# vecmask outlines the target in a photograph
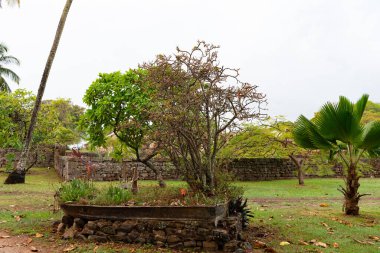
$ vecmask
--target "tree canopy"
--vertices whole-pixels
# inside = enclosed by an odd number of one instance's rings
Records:
[[[44,101],[42,107],[35,133],[33,136],[33,145],[48,144],[71,144],[79,141],[81,137],[81,133],[77,129],[78,120],[84,109],[71,103],[70,100],[62,99]],[[29,91],[18,89],[11,93],[4,92],[0,92],[0,120],[2,123],[0,126],[0,148],[12,148],[21,149],[23,140],[25,137],[30,121],[30,114],[35,102],[35,96]]]
[[[8,47],[4,44],[0,43],[0,91],[4,91],[11,92],[10,86],[9,85],[7,79],[9,79],[18,84],[20,80],[19,76],[12,70],[6,67],[6,65],[12,64],[17,65],[21,64],[20,63],[19,61],[16,57],[8,55]]]

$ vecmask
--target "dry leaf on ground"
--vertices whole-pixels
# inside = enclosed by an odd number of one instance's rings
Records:
[[[282,241],[281,243],[280,241],[280,246],[285,246],[290,245],[290,243],[286,241]]]
[[[36,233],[35,236],[36,238],[40,238],[44,237],[44,235],[39,233]]]
[[[76,246],[72,244],[70,245],[64,249],[63,248],[63,252],[69,252],[77,248],[76,247]]]

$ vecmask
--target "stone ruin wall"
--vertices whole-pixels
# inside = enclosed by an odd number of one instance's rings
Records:
[[[213,251],[222,250],[226,252],[233,252],[244,244],[242,232],[241,220],[240,216],[226,217],[219,221],[217,227],[215,227],[215,222],[206,220],[176,219],[177,220],[147,219],[142,218],[136,219],[131,219],[120,221],[105,220],[103,219],[91,221],[87,221],[76,217],[73,222],[68,219],[61,219],[66,222],[61,224],[57,227],[57,232],[63,233],[63,239],[71,239],[71,238],[94,242],[106,242],[115,241],[127,243],[148,244],[175,249],[180,249],[185,248],[197,251],[205,250],[215,252]]]
[[[109,158],[97,157],[93,155],[81,158],[70,156],[61,156],[57,155],[55,161],[55,167],[59,175],[65,180],[70,180],[74,178],[88,178],[87,164],[90,164],[91,170],[90,174],[92,179],[98,181],[108,181],[123,180],[126,178],[130,179],[134,166],[139,170],[139,179],[153,180],[157,179],[155,173],[148,168],[142,163],[126,160],[119,162]],[[225,166],[226,170],[235,175],[237,180],[244,181],[259,181],[296,178],[296,168],[290,159],[272,158],[255,158],[253,159],[235,159]],[[182,179],[180,174],[170,162],[162,160],[156,160],[154,163],[156,167],[162,171],[163,178],[167,180],[173,180]],[[371,161],[373,169],[362,174],[366,177],[380,177],[380,159],[375,159]],[[342,176],[342,167],[335,167],[333,175],[321,176],[316,173],[310,172],[304,176],[307,178],[320,177],[338,177]]]
[[[37,161],[34,167],[38,167],[45,168],[49,167],[53,168],[54,167],[55,155],[57,154],[64,155],[65,150],[65,146],[51,145],[47,145],[45,146],[41,146],[36,149],[36,151],[32,150],[31,150],[28,161],[28,165],[35,161],[35,156],[36,152],[37,152],[38,156],[37,157]],[[11,148],[7,148],[9,149],[0,149],[0,163],[0,167],[4,167],[7,161],[6,156],[7,158],[7,154],[14,154],[15,156],[13,167],[15,167],[18,161],[21,154],[21,151]]]

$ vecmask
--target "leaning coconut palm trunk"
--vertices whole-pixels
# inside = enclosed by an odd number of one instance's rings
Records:
[[[25,176],[28,157],[33,133],[36,123],[38,114],[46,85],[52,65],[59,43],[62,34],[66,19],[70,9],[73,0],[67,0],[60,19],[52,47],[49,54],[42,77],[38,91],[31,118],[30,124],[25,138],[23,147],[21,155],[18,163],[15,170],[9,175],[5,182],[10,184],[21,183],[25,183]]]
[[[337,104],[330,103],[326,103],[316,115],[314,119],[309,120],[302,115],[297,119],[293,133],[294,139],[297,144],[306,149],[323,150],[329,150],[340,158],[346,169],[345,178],[345,186],[339,189],[343,194],[345,199],[344,206],[345,213],[348,215],[359,215],[359,199],[366,194],[359,194],[359,173],[358,168],[364,155],[371,156],[380,156],[380,121],[374,121],[364,125],[360,123],[368,100],[368,95],[364,95],[355,103],[350,102],[347,98],[342,96]]]

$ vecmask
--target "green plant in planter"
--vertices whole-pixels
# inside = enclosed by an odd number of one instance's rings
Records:
[[[67,183],[64,183],[57,192],[57,194],[61,203],[70,202],[77,202],[81,200],[90,200],[94,198],[97,191],[93,184],[91,182],[78,179],[75,179]]]
[[[128,190],[120,188],[121,187],[110,185],[106,190],[99,192],[99,193],[91,202],[91,204],[104,205],[119,205],[128,202],[132,197],[132,193]]]

